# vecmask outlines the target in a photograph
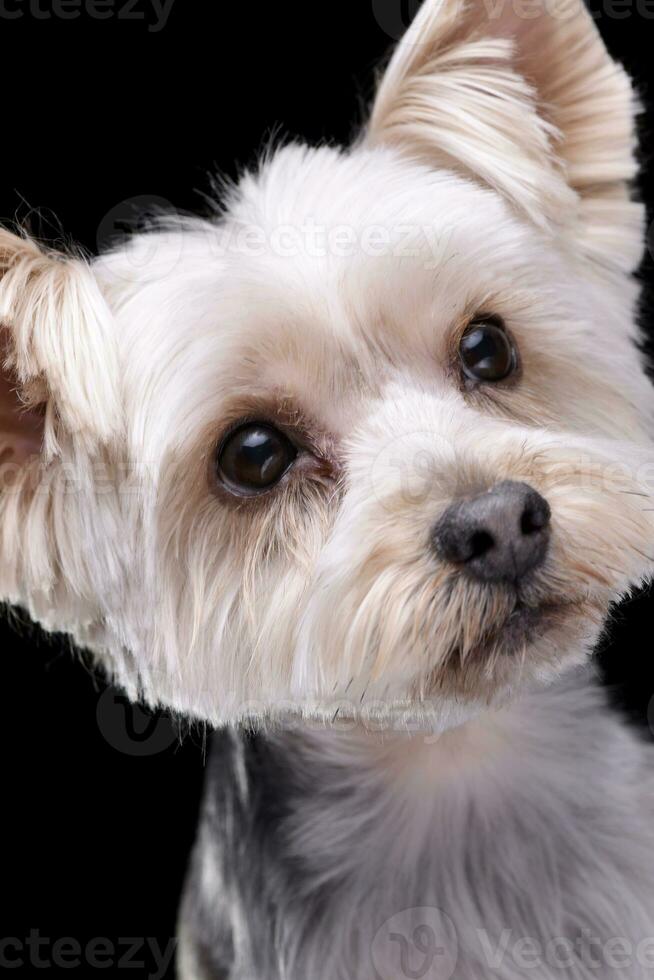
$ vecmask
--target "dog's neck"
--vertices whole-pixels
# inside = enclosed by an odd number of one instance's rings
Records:
[[[210,766],[202,822],[182,916],[182,930],[193,929],[210,962],[236,977],[310,977],[314,980],[369,979],[371,950],[407,925],[394,917],[425,908],[456,923],[462,976],[488,975],[487,952],[499,949],[508,925],[518,937],[561,936],[562,922],[591,922],[599,936],[649,935],[653,860],[625,842],[654,838],[633,789],[646,775],[634,772],[638,755],[633,737],[609,712],[603,694],[584,672],[436,738],[309,727],[253,737],[227,731],[217,735]],[[614,892],[622,895],[619,907],[600,898]],[[620,801],[630,794],[633,804],[628,814]],[[280,974],[269,972],[273,961],[283,963]]]

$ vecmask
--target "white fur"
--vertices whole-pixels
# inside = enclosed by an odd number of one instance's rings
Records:
[[[36,617],[74,632],[80,641],[104,651],[121,684],[213,722],[295,706],[330,716],[343,701],[352,655],[358,658],[357,688],[369,683],[365,634],[357,634],[351,612],[334,624],[332,594],[343,581],[350,602],[359,603],[366,589],[373,619],[383,615],[386,701],[404,702],[421,679],[412,662],[430,671],[438,662],[438,611],[428,658],[419,643],[408,657],[401,630],[408,628],[438,571],[427,545],[428,531],[452,495],[511,476],[561,496],[554,559],[539,585],[555,594],[570,590],[604,609],[650,569],[640,545],[651,536],[651,513],[639,493],[651,492],[648,446],[651,397],[632,338],[632,283],[580,260],[514,215],[498,197],[457,177],[403,162],[391,150],[361,150],[349,155],[290,147],[278,154],[258,181],[248,179],[224,224],[159,232],[155,255],[165,265],[174,251],[176,275],[148,279],[137,291],[127,278],[133,251],[152,246],[138,238],[127,251],[107,256],[95,268],[107,296],[113,300],[114,332],[122,352],[121,385],[127,429],[126,444],[81,456],[75,434],[58,434],[69,483],[65,521],[52,527],[37,516],[49,498],[40,492],[28,503],[14,492],[4,505],[34,513],[35,547],[15,549],[21,559],[4,565],[5,594],[19,601],[24,582],[36,581],[25,597]],[[234,404],[254,396],[292,405],[329,434],[347,471],[343,489],[309,484],[310,507],[300,495],[276,496],[257,539],[244,547],[237,534],[248,534],[247,517],[221,506],[206,482],[206,461]],[[524,364],[524,384],[512,393],[464,396],[448,376],[447,353],[453,331],[473,310],[488,307],[501,312],[518,339]],[[236,247],[234,227],[259,227],[270,236],[279,225],[300,226],[307,215],[331,228],[346,223],[359,243],[371,225],[388,234],[382,256],[281,256],[268,244],[253,256]],[[417,504],[389,484],[427,447],[434,470],[433,484]],[[601,586],[569,566],[581,544],[587,560],[602,562],[612,546],[617,557]],[[365,564],[381,542],[389,546],[395,532],[399,550],[371,583]],[[575,660],[590,647],[599,623],[595,611],[565,654]],[[342,654],[330,651],[341,629],[351,632]],[[5,533],[23,534],[25,519],[5,522]],[[459,594],[470,614],[475,597],[461,582]],[[387,594],[403,576],[408,599]],[[623,460],[626,471],[612,477],[606,465]],[[54,486],[64,476],[53,462],[48,472]],[[81,596],[91,605],[81,623],[78,610]],[[593,540],[598,521],[604,530],[599,551]],[[100,467],[100,493],[89,470]],[[80,534],[93,545],[79,553]],[[46,606],[61,591],[56,608]]]

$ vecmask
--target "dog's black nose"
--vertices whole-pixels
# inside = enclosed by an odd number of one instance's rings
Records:
[[[546,553],[549,535],[550,508],[546,500],[528,484],[512,481],[504,481],[481,495],[454,503],[445,512],[433,530],[433,541],[437,554],[441,559],[461,565],[466,572],[477,579],[489,582],[509,581],[514,583],[542,562]]]

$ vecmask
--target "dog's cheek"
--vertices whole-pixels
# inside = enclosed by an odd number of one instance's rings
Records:
[[[652,497],[642,486],[608,489],[602,485],[601,473],[593,473],[596,485],[587,484],[581,490],[573,485],[552,487],[550,493],[554,514],[554,545],[551,566],[551,577],[558,580],[562,594],[584,592],[594,600],[606,606],[625,595],[631,587],[639,585],[651,575],[654,564],[652,559],[654,531],[649,508],[654,504]]]
[[[247,701],[261,703],[288,696],[292,644],[314,564],[328,532],[334,491],[307,481],[287,484],[256,500],[230,498],[213,488],[208,447],[213,445],[212,438],[201,439],[183,455],[170,456],[159,473],[153,528],[144,527],[144,552],[150,555],[144,575],[154,599],[149,653],[162,671],[168,672],[171,664],[182,675],[183,697],[197,706],[212,697],[214,702],[200,713],[219,717],[231,698],[230,711]]]

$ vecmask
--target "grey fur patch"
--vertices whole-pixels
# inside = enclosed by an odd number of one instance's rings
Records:
[[[480,765],[463,758],[446,777],[426,764],[408,779],[413,763],[398,771],[377,764],[379,756],[360,738],[329,730],[257,735],[224,731],[216,734],[208,774],[202,821],[182,910],[183,929],[194,948],[199,978],[247,980],[402,980],[401,958],[409,972],[423,961],[413,939],[429,927],[445,948],[443,963],[432,963],[422,975],[429,980],[501,980],[615,978],[614,958],[605,945],[619,938],[632,948],[631,962],[619,975],[637,980],[654,975],[641,961],[647,940],[654,960],[654,795],[652,747],[639,740],[607,708],[604,695],[584,671],[488,719],[494,749]],[[543,962],[526,970],[522,961],[526,940],[542,949]],[[582,946],[586,932],[597,939],[586,962]],[[568,963],[561,964],[568,945],[573,949]]]

